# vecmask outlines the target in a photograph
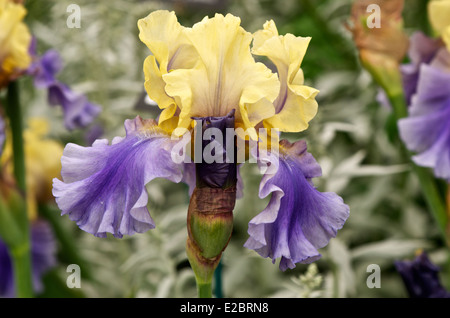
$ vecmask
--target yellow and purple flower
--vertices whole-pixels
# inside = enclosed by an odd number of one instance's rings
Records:
[[[312,184],[311,178],[320,176],[320,168],[312,156],[306,152],[306,144],[303,140],[293,144],[281,141],[278,153],[279,134],[271,129],[287,132],[298,132],[306,129],[317,111],[316,89],[304,85],[304,76],[300,66],[311,38],[279,35],[274,21],[268,21],[261,30],[252,35],[242,28],[238,16],[217,14],[212,18],[206,17],[191,28],[181,26],[173,12],[155,11],[139,21],[140,38],[152,52],[144,62],[145,87],[149,96],[162,110],[158,120],[144,120],[139,117],[125,122],[126,136],[122,138],[117,137],[109,144],[107,140],[97,140],[88,148],[70,144],[66,146],[62,159],[62,181],[54,179],[53,193],[61,210],[77,223],[80,228],[97,236],[104,237],[108,231],[117,237],[143,232],[155,226],[147,208],[148,198],[145,185],[155,178],[165,178],[175,182],[183,181],[190,185],[192,196],[188,216],[188,256],[200,250],[201,260],[194,265],[200,268],[218,260],[229,239],[232,211],[240,183],[237,161],[218,162],[222,159],[235,159],[236,150],[255,157],[261,167],[274,160],[274,169],[267,169],[260,186],[260,197],[272,194],[272,198],[267,208],[250,222],[248,247],[273,260],[281,258],[280,269],[293,268],[298,262],[310,262],[320,257],[317,249],[325,246],[343,225],[350,210],[336,194],[319,192]],[[195,159],[180,162],[172,158],[179,153],[180,138],[186,137],[188,143],[192,142],[195,150],[213,149],[211,155],[219,161],[199,162]],[[267,57],[276,67],[278,73],[273,73],[265,64],[255,61],[253,55]],[[213,231],[223,245],[206,240],[202,231]],[[230,128],[242,143],[233,144],[234,138],[217,138]],[[208,138],[196,139],[195,133],[198,129],[214,131]],[[251,142],[256,142],[258,147],[250,149]],[[269,130],[268,134],[261,134],[261,129]],[[230,142],[235,149],[224,147]]]

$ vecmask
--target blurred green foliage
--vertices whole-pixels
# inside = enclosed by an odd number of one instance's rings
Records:
[[[406,293],[400,277],[393,267],[393,260],[413,257],[417,249],[427,249],[432,260],[443,268],[442,279],[449,289],[448,255],[437,229],[423,201],[418,184],[405,160],[388,141],[384,127],[390,112],[376,101],[378,90],[367,73],[361,69],[351,37],[345,26],[350,10],[351,0],[315,1],[311,0],[133,1],[118,0],[100,1],[76,0],[82,11],[81,29],[70,29],[66,27],[67,6],[74,1],[27,0],[28,12],[27,21],[39,44],[39,53],[53,47],[61,53],[65,65],[60,78],[101,106],[103,111],[97,121],[104,129],[104,139],[124,135],[123,120],[137,116],[155,117],[158,111],[156,107],[144,103],[142,64],[149,51],[138,39],[137,20],[157,9],[175,10],[181,23],[188,26],[215,12],[230,13],[241,17],[243,27],[252,33],[261,27],[266,20],[274,19],[281,34],[290,33],[301,36],[311,36],[312,40],[302,65],[305,74],[306,84],[319,89],[319,112],[306,132],[283,136],[289,139],[306,138],[310,151],[322,166],[324,176],[313,181],[320,190],[337,192],[350,207],[350,216],[344,227],[323,251],[323,258],[312,267],[302,265],[282,273],[276,264],[242,247],[247,238],[248,221],[265,208],[268,200],[257,197],[260,177],[255,165],[247,164],[241,170],[244,183],[244,197],[237,202],[233,237],[223,257],[223,285],[225,297],[405,297]],[[67,244],[60,240],[60,263],[46,278],[45,297],[196,297],[195,281],[185,255],[186,219],[189,196],[185,185],[156,180],[148,185],[150,210],[157,226],[154,230],[133,237],[100,239],[81,231],[66,216],[56,218],[57,225],[71,241],[70,245],[79,251],[90,273],[89,278],[83,277],[81,291],[68,291],[64,283],[67,276],[66,267],[73,259],[66,252]],[[84,131],[67,132],[63,127],[60,109],[47,107],[45,92],[32,90],[29,82],[29,91],[24,97],[28,116],[45,116],[51,119],[53,136],[64,142],[86,144]],[[426,1],[409,0],[405,9],[405,26],[408,33],[418,29],[428,30],[425,11]],[[381,266],[381,289],[369,289],[366,284],[367,268],[371,263]]]

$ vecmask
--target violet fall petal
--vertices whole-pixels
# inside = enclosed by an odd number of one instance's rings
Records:
[[[83,147],[73,144],[67,144],[62,159],[62,181],[54,178],[53,191],[57,203],[63,214],[67,214],[83,230],[99,237],[106,237],[107,232],[111,233],[116,237],[144,232],[155,227],[154,223],[147,208],[148,196],[145,185],[154,179],[159,177],[178,182],[182,180],[182,166],[172,161],[170,152],[174,143],[169,136],[153,129],[157,122],[143,121],[139,116],[132,120],[126,120],[125,125],[127,133],[125,138],[115,138],[109,146],[107,140],[96,140],[91,147]]]
[[[288,268],[294,268],[296,263],[310,263],[320,258],[319,249],[327,245],[330,239],[336,236],[338,230],[342,228],[349,215],[349,208],[337,194],[330,192],[321,193],[312,185],[311,178],[321,176],[321,170],[314,158],[306,150],[306,143],[302,140],[292,144],[285,141],[281,142],[281,153],[276,171],[271,174],[265,174],[261,180],[259,196],[263,198],[272,193],[268,206],[259,214],[250,221],[248,232],[250,236],[244,246],[254,250],[263,257],[270,257],[274,263],[277,258],[281,258],[279,268],[284,271]]]
[[[417,165],[432,168],[436,177],[445,179],[450,181],[450,74],[430,65],[422,65],[420,75],[417,93],[413,98],[411,106],[409,110],[409,117],[399,120],[398,125],[401,138],[409,150],[417,153],[412,158]]]

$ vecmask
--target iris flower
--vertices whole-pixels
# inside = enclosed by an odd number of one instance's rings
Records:
[[[34,77],[34,83],[37,88],[48,89],[48,101],[51,106],[60,105],[63,109],[65,127],[70,130],[83,127],[89,125],[100,112],[100,107],[90,102],[87,97],[70,89],[69,86],[57,80],[57,74],[61,71],[63,64],[59,53],[53,49],[46,51],[42,56],[38,56],[36,49],[36,41],[34,38],[29,49],[33,61],[27,71],[28,74]]]
[[[9,0],[0,0],[0,88],[4,87],[11,81],[22,74],[31,63],[31,58],[28,52],[28,48],[31,41],[31,35],[23,19],[26,14],[26,10],[23,5],[17,4],[13,1]]]
[[[156,102],[162,110],[158,120],[139,118],[125,120],[126,137],[115,137],[110,144],[107,140],[96,140],[90,148],[68,143],[62,157],[62,181],[54,178],[53,193],[60,209],[83,230],[101,238],[110,232],[116,237],[144,232],[156,227],[147,208],[148,198],[145,185],[155,178],[165,178],[174,182],[183,181],[195,188],[190,208],[225,213],[234,207],[234,198],[226,196],[227,189],[233,192],[234,186],[221,190],[230,181],[235,184],[240,179],[237,168],[224,163],[212,163],[176,162],[172,157],[181,137],[199,127],[223,129],[228,128],[240,129],[246,134],[237,136],[247,144],[256,140],[258,147],[245,152],[254,156],[261,167],[270,161],[276,169],[267,169],[261,181],[259,196],[263,198],[272,194],[267,208],[250,221],[248,232],[250,236],[245,246],[274,261],[279,258],[281,270],[295,267],[295,263],[308,263],[321,257],[318,249],[324,247],[344,224],[349,214],[349,208],[337,194],[321,193],[313,185],[311,179],[321,175],[321,168],[306,148],[306,142],[301,140],[291,144],[284,140],[280,141],[279,152],[273,150],[280,140],[277,133],[261,136],[259,128],[275,128],[283,132],[298,132],[306,129],[317,111],[316,89],[304,85],[304,76],[300,67],[311,38],[278,34],[274,21],[268,21],[262,30],[252,34],[242,29],[238,16],[217,14],[212,18],[206,17],[191,28],[181,26],[173,12],[155,11],[139,21],[140,38],[152,52],[144,61],[145,87],[150,98]],[[195,223],[198,215],[189,221],[188,230],[203,251],[215,249],[208,242],[201,246],[201,233],[191,233],[205,224]],[[265,64],[255,61],[254,55],[268,58],[275,66],[278,72],[274,73]],[[211,138],[205,143],[196,146],[205,147],[218,141]],[[205,225],[205,230],[215,226],[212,219],[209,227]]]
[[[413,56],[416,56],[416,65],[412,68],[418,71],[412,73],[408,80],[408,87],[414,87],[409,90],[415,93],[411,95],[409,110],[409,117],[399,120],[398,125],[401,138],[409,150],[417,152],[412,158],[417,165],[432,168],[436,177],[444,179],[450,182],[450,128],[449,124],[450,118],[450,45],[445,46],[440,39],[429,39],[422,35],[417,38],[421,42],[411,48]],[[444,4],[441,10],[445,11],[445,4],[450,8],[450,1],[434,1],[430,3],[430,8],[434,8],[433,4]],[[440,17],[440,11],[430,10],[430,17],[433,22],[433,12]],[[432,25],[439,25],[440,30],[445,29],[441,23],[432,23]],[[445,22],[450,28],[450,21]]]
[[[431,262],[425,252],[421,252],[411,261],[396,261],[395,266],[402,278],[408,293],[411,298],[450,298],[450,293],[445,290],[440,281],[439,276],[439,268]]]

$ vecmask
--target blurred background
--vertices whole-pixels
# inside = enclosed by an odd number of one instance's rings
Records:
[[[306,132],[284,135],[288,140],[307,139],[309,150],[322,166],[323,176],[313,181],[320,191],[332,191],[338,193],[350,207],[350,216],[344,227],[322,252],[323,258],[312,265],[298,265],[294,270],[280,271],[277,265],[242,246],[247,239],[248,222],[267,205],[268,199],[258,199],[260,177],[256,165],[246,164],[241,170],[244,186],[244,197],[237,202],[232,239],[222,258],[222,291],[224,297],[406,297],[407,293],[400,276],[394,268],[394,260],[413,259],[417,250],[426,250],[432,261],[443,269],[439,275],[448,291],[450,282],[448,255],[434,222],[422,198],[417,181],[386,136],[385,125],[390,110],[377,102],[378,89],[367,72],[361,68],[351,34],[345,26],[350,13],[351,0],[196,0],[132,1],[118,0],[98,1],[76,0],[81,10],[81,28],[68,28],[66,22],[69,15],[66,8],[75,1],[26,0],[27,24],[38,41],[38,53],[54,47],[61,55],[65,66],[57,78],[71,85],[72,89],[87,95],[91,101],[101,106],[102,112],[90,127],[69,132],[64,128],[61,107],[48,107],[46,91],[33,89],[32,80],[24,80],[23,102],[27,117],[41,116],[50,119],[50,136],[62,143],[73,142],[89,146],[91,133],[110,140],[115,136],[124,136],[123,121],[139,115],[145,118],[156,118],[160,109],[145,98],[143,62],[149,51],[138,37],[137,20],[157,9],[175,10],[181,25],[190,26],[207,15],[231,13],[241,18],[243,27],[250,33],[260,29],[266,20],[274,19],[281,34],[290,33],[299,36],[311,36],[312,40],[302,64],[306,84],[321,90],[318,96],[319,110]],[[189,198],[187,186],[157,179],[148,185],[149,209],[156,224],[156,229],[130,237],[100,239],[82,231],[66,216],[60,217],[55,206],[50,217],[70,239],[70,243],[58,238],[58,264],[44,276],[44,290],[39,297],[196,297],[195,280],[185,254],[186,220]],[[408,0],[404,10],[405,28],[409,34],[418,29],[427,31],[426,1]],[[81,257],[81,289],[66,288],[67,266],[72,263],[70,248],[75,248]],[[381,288],[369,288],[366,283],[370,273],[366,271],[370,264],[378,264],[381,270]]]

